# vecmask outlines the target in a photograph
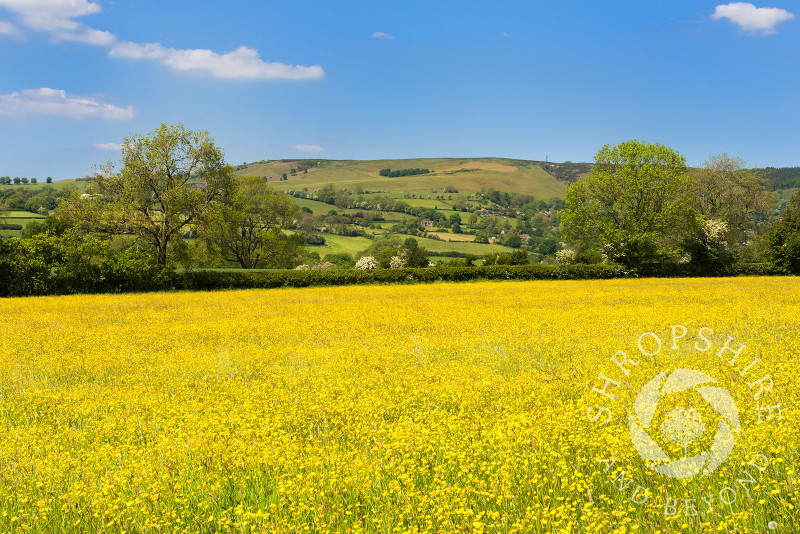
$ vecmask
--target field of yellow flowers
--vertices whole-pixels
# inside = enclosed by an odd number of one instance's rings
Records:
[[[0,308],[0,532],[534,532],[796,532],[800,529],[798,480],[800,345],[800,278],[741,278],[715,279],[505,282],[4,299]],[[652,420],[669,422],[681,401],[700,407],[698,393],[726,389],[738,412],[691,408],[694,417],[712,419],[704,435],[701,427],[653,424],[636,434],[633,419],[641,416],[648,392],[661,403]],[[633,441],[648,432],[670,458],[680,459],[716,446],[709,456],[724,460],[716,470],[707,460],[698,476],[678,478],[660,474]],[[694,369],[717,380],[713,389],[695,384],[682,392],[646,389],[645,385],[678,369]],[[732,451],[716,444],[724,426],[734,428]]]

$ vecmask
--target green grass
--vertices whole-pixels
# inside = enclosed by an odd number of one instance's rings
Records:
[[[323,215],[327,214],[331,209],[339,211],[335,206],[321,202],[313,200],[291,197],[295,204],[302,208],[305,207],[311,209],[314,215]]]
[[[13,211],[9,211],[2,215],[2,218],[9,219],[42,219],[46,218],[46,215],[42,214],[18,210]]]
[[[11,188],[17,188],[21,190],[39,190],[46,187],[51,187],[57,189],[61,189],[70,187],[74,187],[83,192],[88,186],[89,182],[84,180],[66,179],[68,180],[61,180],[55,181],[50,184],[45,183],[43,180],[36,184],[21,184],[17,185],[13,184],[4,184],[0,185],[0,191]]]
[[[509,253],[516,250],[506,246],[494,244],[482,244],[470,242],[450,242],[401,234],[396,234],[401,243],[407,238],[414,237],[417,241],[419,246],[424,248],[431,252],[455,252],[467,254],[483,255],[491,253]],[[364,237],[354,237],[323,234],[326,240],[326,246],[308,246],[308,252],[318,252],[321,258],[328,254],[344,252],[355,257],[364,252],[372,245],[373,241]],[[377,230],[374,235],[380,235],[381,231]]]
[[[424,248],[431,252],[456,252],[468,254],[483,255],[491,253],[510,253],[516,249],[497,244],[485,244],[470,242],[451,242],[419,237],[414,237],[417,241],[419,246]],[[401,241],[413,236],[397,234]]]
[[[501,158],[427,158],[421,159],[353,161],[335,160],[322,161],[319,165],[308,170],[307,174],[299,173],[283,181],[277,181],[283,172],[288,174],[295,163],[278,161],[251,164],[235,173],[242,176],[249,175],[273,177],[269,184],[282,190],[306,188],[312,190],[331,184],[338,188],[355,191],[359,188],[372,191],[377,190],[393,193],[412,192],[428,196],[433,188],[443,195],[445,186],[453,186],[461,193],[474,193],[486,188],[530,194],[542,199],[562,197],[566,190],[566,183],[558,180],[540,167],[538,162],[514,160]],[[400,169],[417,167],[432,169],[432,174],[392,178],[379,176],[378,171],[383,168]]]
[[[327,254],[345,253],[356,256],[367,249],[372,245],[372,240],[365,237],[354,237],[324,234],[326,245],[320,246],[308,246],[307,249],[310,252],[317,252],[322,259]]]

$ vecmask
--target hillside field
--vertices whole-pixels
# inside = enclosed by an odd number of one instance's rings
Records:
[[[567,532],[771,532],[796,532],[800,527],[798,469],[798,399],[800,278],[656,279],[559,282],[506,282],[21,298],[2,300],[0,323],[25,327],[0,329],[0,531],[51,533],[148,532],[558,533]],[[700,390],[722,400],[717,415],[700,406],[696,418],[711,418],[704,434],[652,434],[671,464],[716,444],[724,420],[737,427],[730,454],[714,453],[724,461],[705,477],[675,479],[655,473],[636,448],[629,414],[641,412],[639,398],[647,385],[682,368],[708,374],[717,384]],[[670,421],[678,405],[700,402],[694,397],[667,397],[665,385],[653,421]]]
[[[253,163],[238,167],[236,173],[240,175],[266,176],[274,187],[285,190],[306,188],[313,190],[330,184],[339,189],[374,191],[385,191],[395,193],[411,192],[425,195],[435,189],[441,193],[449,185],[465,193],[472,193],[491,188],[528,194],[544,199],[563,197],[567,184],[545,171],[538,162],[497,158],[429,158],[420,159],[352,161],[332,160],[277,161]],[[379,175],[379,171],[385,168],[396,170],[414,168],[426,168],[432,170],[430,174],[392,178]],[[310,167],[305,174],[301,171],[291,176],[291,170],[305,165]],[[287,174],[287,181],[278,180],[283,173]]]

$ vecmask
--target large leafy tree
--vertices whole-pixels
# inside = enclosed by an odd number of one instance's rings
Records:
[[[748,168],[742,159],[724,153],[711,158],[692,173],[694,207],[697,215],[708,221],[723,221],[727,227],[726,240],[730,246],[735,247],[742,244],[745,239],[745,230],[753,219],[765,219],[769,217],[774,203],[772,196],[766,189],[763,178],[756,172]]]
[[[133,134],[122,142],[122,166],[118,171],[112,162],[102,167],[88,192],[74,197],[61,205],[60,213],[85,230],[106,232],[111,234],[132,233],[155,248],[159,265],[166,266],[169,249],[181,239],[184,230],[204,217],[212,204],[226,195],[233,184],[233,168],[225,163],[222,150],[216,146],[207,132],[186,129],[182,124],[172,125],[163,124],[151,134]]]
[[[236,184],[208,213],[201,224],[201,231],[209,247],[225,260],[240,264],[242,268],[275,267],[291,267],[303,253],[303,239],[298,235],[287,235],[281,230],[299,216],[299,210],[287,195],[269,187],[260,177],[249,177],[237,180]]]
[[[595,250],[606,254],[611,259],[632,267],[673,257],[679,253],[681,241],[690,230],[693,222],[690,182],[684,157],[672,149],[657,143],[629,140],[616,145],[605,145],[597,152],[591,173],[584,179],[571,185],[566,194],[566,207],[561,213],[564,237],[582,252]]]

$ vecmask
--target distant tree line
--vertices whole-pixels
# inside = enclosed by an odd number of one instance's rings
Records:
[[[426,174],[430,173],[430,170],[425,168],[412,168],[396,170],[393,171],[389,168],[384,168],[379,171],[379,176],[390,177],[400,177],[418,175]]]
[[[34,177],[30,178],[24,177],[14,177],[13,179],[9,176],[0,176],[0,185],[17,185],[36,184],[40,181]],[[46,177],[46,183],[52,183],[52,177]]]

